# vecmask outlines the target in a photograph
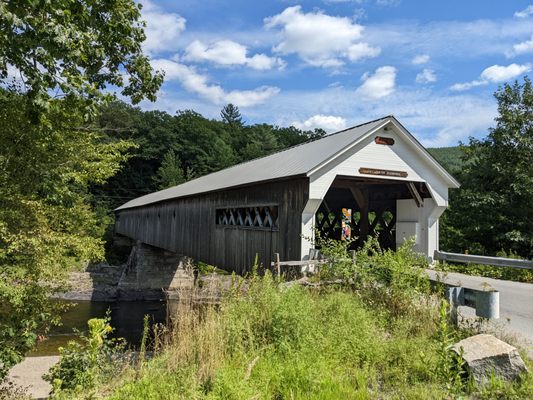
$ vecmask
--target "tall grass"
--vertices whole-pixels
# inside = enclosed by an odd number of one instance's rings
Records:
[[[445,395],[445,388],[431,372],[437,369],[437,349],[436,336],[438,315],[430,308],[419,308],[417,319],[395,316],[385,309],[378,307],[370,307],[350,290],[334,289],[318,292],[296,287],[280,290],[278,283],[268,273],[263,277],[254,276],[245,291],[235,291],[223,301],[219,308],[209,307],[200,309],[184,304],[175,315],[172,326],[163,338],[162,354],[147,364],[138,380],[128,380],[111,395],[110,399],[164,399],[168,398],[207,399],[215,398],[236,399],[254,398],[259,399],[360,398],[441,397]],[[421,330],[420,321],[428,324]]]

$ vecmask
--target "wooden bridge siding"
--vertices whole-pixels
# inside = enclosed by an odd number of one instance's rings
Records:
[[[270,264],[273,253],[280,253],[281,259],[300,259],[301,216],[309,195],[309,183],[306,177],[256,185],[160,203],[149,206],[124,210],[117,212],[116,232],[154,246],[166,249],[190,256],[197,260],[242,273],[252,265],[256,254],[259,254],[259,262],[266,266]],[[278,205],[279,217],[278,217],[279,231],[216,227],[215,214],[217,208],[232,207],[259,206]]]

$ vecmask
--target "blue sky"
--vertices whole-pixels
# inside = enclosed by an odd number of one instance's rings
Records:
[[[427,146],[445,146],[486,134],[497,112],[492,93],[503,83],[521,79],[533,70],[533,3],[526,1],[481,1],[337,0],[297,1],[144,0],[142,14],[147,23],[147,40],[144,46],[155,68],[166,71],[166,80],[155,103],[142,102],[144,109],[161,109],[173,113],[178,110],[192,109],[210,118],[219,118],[220,107],[230,102],[238,105],[247,123],[269,123],[282,126],[293,125],[303,129],[321,128],[331,132],[392,113]]]

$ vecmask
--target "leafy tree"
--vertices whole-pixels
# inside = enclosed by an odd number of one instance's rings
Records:
[[[92,191],[100,203],[106,203],[110,210],[133,198],[158,190],[157,172],[167,152],[172,150],[180,161],[185,180],[189,180],[196,176],[219,170],[228,166],[272,153],[322,136],[326,133],[320,130],[310,131],[302,131],[293,127],[275,127],[265,124],[233,126],[224,121],[210,120],[193,111],[180,111],[174,116],[162,111],[144,111],[118,101],[106,105],[100,109],[97,124],[110,138],[131,140],[138,145],[130,154],[124,168],[102,185],[93,186]]]
[[[175,154],[179,154],[181,148],[174,125],[174,117],[165,112],[159,111],[143,111],[122,102],[116,101],[101,107],[96,122],[99,128],[112,140],[131,140],[138,146],[129,152],[130,157],[122,169],[102,185],[93,186],[91,191],[101,203],[107,203],[108,209],[112,210],[130,199],[158,190],[157,182],[155,176],[165,154],[169,150],[173,150]]]
[[[157,171],[155,179],[158,184],[158,189],[164,189],[175,186],[184,182],[185,178],[184,173],[181,166],[181,161],[176,155],[173,150],[169,150],[165,155],[163,159],[162,163],[160,167]]]
[[[487,137],[481,140],[471,138],[469,147],[464,147],[466,161],[464,174],[460,178],[462,182],[462,188],[451,196],[450,210],[445,220],[444,244],[447,249],[460,251],[468,249],[474,252],[483,252],[494,254],[502,249],[507,251],[511,250],[525,257],[533,257],[533,164],[531,160],[533,156],[533,93],[531,81],[526,76],[523,83],[516,82],[512,85],[506,84],[495,93],[498,104],[499,115],[496,119],[496,127],[491,129]]]
[[[232,165],[236,162],[234,151],[230,144],[230,134],[220,121],[210,120],[191,110],[185,111],[180,111],[174,118],[173,128],[176,132],[178,142],[180,149],[178,153],[185,169],[190,169],[194,170],[196,174],[202,175],[222,169]]]
[[[93,120],[95,110],[109,98],[102,90],[108,85],[112,85],[137,102],[144,98],[153,99],[162,81],[162,75],[152,70],[140,47],[144,36],[139,7],[133,0],[109,1],[99,0],[75,1],[65,0],[49,1],[8,0],[0,2],[0,131],[0,381],[11,365],[19,361],[33,345],[38,334],[46,332],[51,323],[57,322],[57,311],[49,301],[49,296],[60,289],[67,272],[80,261],[103,258],[102,233],[109,219],[92,206],[96,201],[89,191],[90,186],[103,183],[118,170],[127,157],[123,154],[134,144],[118,136],[110,136],[97,129]],[[15,71],[17,79],[13,80],[7,71]]]
[[[45,106],[51,90],[59,90],[65,95],[83,96],[88,99],[102,96],[102,90],[109,84],[122,88],[122,94],[130,97],[135,104],[146,97],[153,101],[163,79],[162,73],[152,71],[147,57],[142,53],[141,44],[145,39],[144,22],[140,20],[140,6],[132,0],[111,1],[97,0],[74,1],[68,0],[41,1],[23,0],[3,0],[0,6],[0,83],[6,83],[9,68],[15,69],[29,93],[40,105]]]
[[[277,127],[273,128],[273,132],[277,138],[280,148],[285,148],[297,145],[310,140],[315,140],[322,137],[327,133],[323,130],[318,128],[313,131],[302,131],[292,126],[288,127]]]
[[[258,124],[244,128],[243,135],[243,142],[239,149],[239,157],[242,161],[246,161],[270,154],[280,149],[280,147],[272,127],[267,124]]]

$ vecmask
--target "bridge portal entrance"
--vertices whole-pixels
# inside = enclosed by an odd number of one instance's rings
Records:
[[[357,249],[361,247],[368,237],[377,237],[382,248],[396,250],[396,223],[398,219],[397,200],[412,199],[418,207],[423,207],[424,198],[431,198],[427,186],[422,182],[411,182],[369,178],[344,177],[340,176],[335,179],[315,214],[315,226],[322,238],[341,239],[355,239],[350,248]]]

